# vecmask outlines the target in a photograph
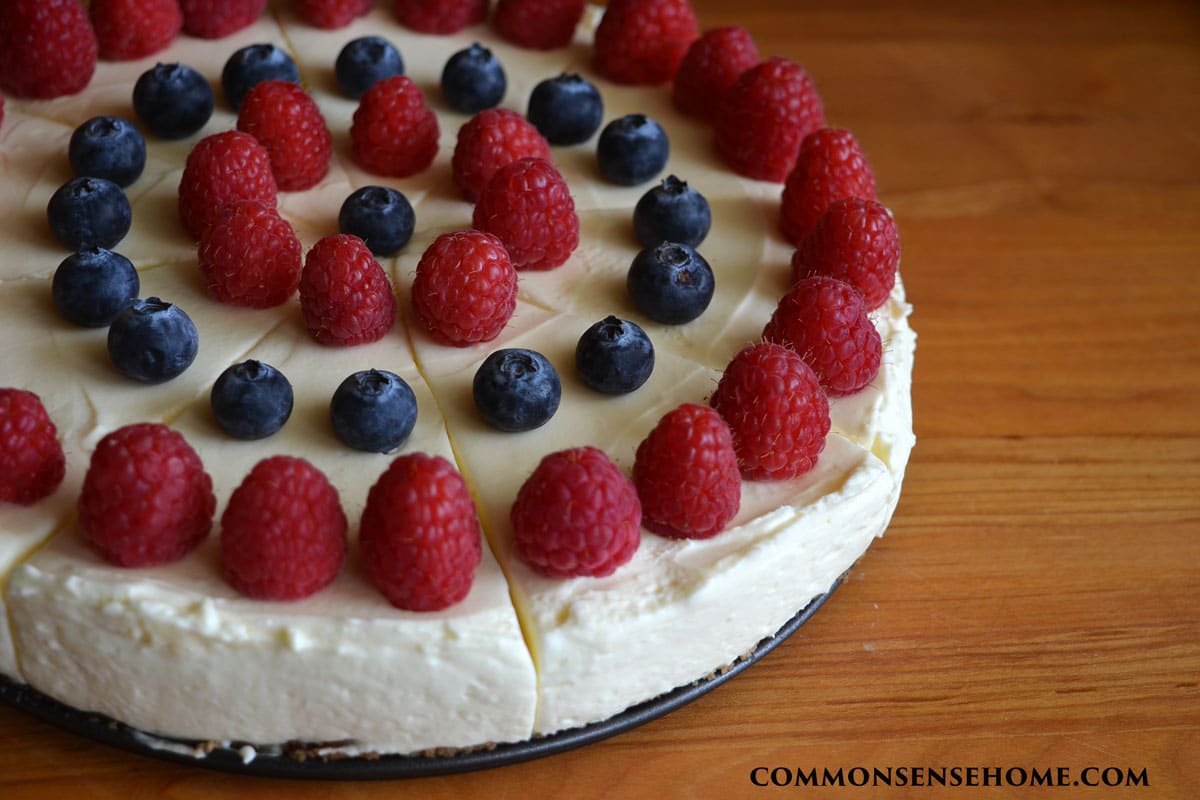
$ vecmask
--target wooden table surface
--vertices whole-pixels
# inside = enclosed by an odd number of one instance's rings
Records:
[[[12,708],[0,707],[0,797],[188,798],[717,797],[1195,798],[1200,795],[1200,214],[1200,7],[1192,2],[950,2],[693,0],[704,27],[740,22],[752,31],[763,53],[793,56],[811,71],[825,99],[830,123],[855,132],[898,219],[918,341],[914,393],[917,443],[895,520],[817,616],[768,657],[700,701],[623,736],[547,759],[466,775],[382,783],[307,783],[232,776],[132,755],[64,733]],[[854,781],[875,770],[920,778],[914,767],[956,770],[964,783],[995,784],[996,767],[1015,781],[1068,769],[1068,781],[1133,779],[1150,785],[1118,788],[977,786],[950,788],[755,787],[754,776],[781,779],[815,767]]]

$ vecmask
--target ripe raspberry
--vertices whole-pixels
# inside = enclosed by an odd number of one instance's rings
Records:
[[[326,175],[332,153],[332,137],[318,106],[301,87],[288,81],[270,80],[257,83],[243,99],[238,115],[237,128],[256,137],[269,153],[273,173],[279,189],[285,191],[299,191],[313,187]]]
[[[676,108],[694,117],[711,122],[715,120],[721,101],[744,71],[758,64],[760,60],[758,49],[749,31],[739,26],[726,26],[707,31],[689,47],[675,75],[672,91],[672,101]]]
[[[746,177],[782,183],[794,165],[801,142],[808,134],[825,126],[822,101],[808,73],[799,64],[776,56],[743,72],[734,85],[724,96],[715,121],[716,146],[718,153],[733,170]]]
[[[483,22],[487,15],[488,0],[394,0],[394,14],[401,23],[418,32],[443,35],[455,33],[468,26]]]
[[[239,592],[250,597],[269,600],[295,600],[310,596],[332,583],[345,561],[347,521],[335,489],[318,469],[303,459],[286,456],[273,456],[260,461],[233,492],[221,519],[221,565],[225,580]]]
[[[833,203],[801,243],[792,260],[794,280],[799,280],[810,275],[827,275],[847,282],[862,294],[867,310],[880,307],[887,299],[894,285],[900,260],[900,245],[895,221],[886,207],[876,201],[848,198]]]
[[[158,52],[168,47],[178,34],[182,25],[182,15],[176,0],[92,0],[89,14],[99,45],[99,56],[106,60],[135,60]]]
[[[555,167],[544,159],[526,158],[511,163],[497,170],[481,194],[474,210],[473,223],[476,228],[496,235],[504,244],[515,267],[520,270],[550,270],[566,262],[579,243],[579,220],[566,182]]]
[[[370,11],[373,0],[294,0],[294,9],[298,17],[312,26],[328,30],[339,29],[348,25],[357,18],[364,15]]]
[[[280,216],[274,207],[255,200],[240,200],[222,206],[202,236],[198,248],[198,261],[209,295],[220,302],[236,306],[263,308],[278,306],[288,300],[295,292],[299,284],[302,264],[302,246],[289,223]]]
[[[662,84],[672,80],[689,47],[700,35],[697,19],[687,0],[610,0],[594,35],[594,64],[600,74],[615,82],[625,84]]]
[[[501,241],[495,236],[479,231],[463,231],[440,235],[425,251],[418,264],[412,290],[413,311],[418,320],[435,341],[452,346],[463,346],[495,339],[513,315],[516,304],[518,276]]]
[[[719,533],[738,511],[740,504],[741,478],[731,432],[727,424],[714,409],[686,402],[664,416],[637,449],[633,477],[643,509],[643,525],[650,531],[673,538],[709,538]]]
[[[857,141],[848,130],[823,128],[806,136],[801,145],[795,165],[786,179],[781,198],[781,231],[792,244],[798,246],[833,201],[843,198],[856,197],[871,200],[876,199],[876,186],[873,174]]]
[[[439,456],[414,453],[396,458],[369,491],[360,526],[359,540],[369,578],[394,607],[415,611],[435,611],[451,606],[468,596],[482,553],[481,530],[473,500],[464,479],[450,462]]]
[[[169,563],[184,557],[208,535],[216,505],[210,476],[205,471],[200,459],[182,435],[162,424],[142,423],[124,426],[103,437],[93,453],[78,502],[80,531],[106,561],[120,566],[143,567]]]
[[[500,167],[522,158],[540,158],[550,162],[552,157],[549,145],[534,125],[517,112],[506,109],[493,108],[479,112],[460,128],[452,160],[453,180],[465,198],[474,203],[492,176]]]
[[[572,41],[577,26],[584,12],[586,0],[499,0],[492,19],[493,25],[503,38],[522,47],[540,50],[548,50],[564,47]]]
[[[881,358],[881,337],[869,318],[862,296],[850,284],[825,276],[816,276],[800,280],[781,300],[763,332],[764,340],[792,348],[812,367],[823,387],[832,396],[847,395],[859,391],[873,380],[879,369]]]
[[[771,342],[761,342],[745,348],[730,361],[709,403],[729,424],[742,477],[749,480],[782,480],[800,475],[814,468],[831,426],[828,399],[811,367],[791,349]]]
[[[377,341],[391,329],[395,320],[395,298],[389,278],[362,239],[352,235],[339,234],[324,237],[312,247],[306,258],[300,282],[301,311],[307,328],[317,341],[323,344],[349,346]]]
[[[536,572],[552,577],[605,577],[631,559],[640,542],[641,508],[634,485],[602,451],[593,447],[586,446],[556,452],[546,456],[522,486],[510,511],[517,556]]]
[[[439,130],[436,114],[428,107],[420,89],[407,76],[397,75],[377,82],[363,95],[353,117],[351,132],[353,159],[360,167],[376,175],[395,177],[407,177],[425,170],[437,155]]]
[[[65,473],[65,455],[57,437],[57,430],[38,396],[30,392],[13,388],[0,389],[0,501],[29,505],[51,494],[60,485]]]
[[[84,5],[77,0],[7,0],[0,4],[0,85],[15,96],[37,99],[46,99],[78,93],[89,83],[96,67],[98,44]]]
[[[251,25],[261,16],[267,4],[267,0],[178,0],[183,16],[183,28],[186,33],[203,39],[220,39]]]
[[[239,131],[226,131],[205,137],[197,142],[188,156],[179,186],[179,210],[182,223],[193,239],[198,240],[224,204],[237,200],[257,200],[274,208],[277,201],[277,186],[271,169],[269,153],[253,136]]]

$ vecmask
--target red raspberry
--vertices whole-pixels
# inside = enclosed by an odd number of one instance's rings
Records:
[[[602,450],[585,446],[548,454],[521,487],[511,510],[517,556],[536,572],[552,577],[606,577],[631,559],[640,542],[641,507],[634,485]]]
[[[743,72],[761,62],[758,50],[750,32],[739,26],[727,26],[708,30],[689,47],[675,75],[672,91],[672,100],[675,107],[687,114],[709,122],[715,119],[722,100]]]
[[[188,156],[179,186],[179,210],[182,223],[192,238],[198,240],[224,204],[237,200],[252,199],[274,207],[277,201],[277,186],[273,175],[267,150],[251,135],[236,131],[226,131],[205,137],[197,142]]]
[[[361,520],[359,541],[369,578],[394,607],[415,611],[435,611],[454,605],[467,596],[482,555],[482,532],[472,497],[464,479],[450,462],[439,456],[416,453],[397,457],[370,490]]]
[[[689,47],[700,35],[697,19],[687,0],[610,0],[594,35],[594,64],[600,74],[615,82],[625,84],[662,84],[672,80]]]
[[[231,586],[246,596],[269,600],[295,600],[310,596],[332,583],[345,561],[347,521],[336,490],[319,470],[303,459],[286,456],[273,456],[260,461],[233,492],[221,519],[221,560],[223,576]]]
[[[781,231],[792,244],[798,246],[833,201],[843,198],[854,197],[876,200],[876,186],[873,174],[857,141],[848,130],[823,128],[806,136],[802,142],[794,168],[787,176],[781,198]]]
[[[811,367],[792,349],[770,342],[761,342],[746,348],[736,355],[727,367],[709,403],[729,424],[742,476],[750,480],[776,480],[792,478],[811,470],[815,465],[831,426],[828,399]]]
[[[526,270],[550,270],[566,262],[579,243],[579,220],[567,184],[556,168],[546,160],[533,158],[516,161],[498,169],[481,194],[474,211],[473,223],[476,228],[496,235],[504,244],[515,267]]]
[[[297,15],[305,22],[315,27],[328,30],[343,28],[359,17],[369,12],[374,0],[294,0],[294,8]]]
[[[642,505],[644,526],[650,531],[673,538],[709,538],[719,533],[736,514],[740,506],[741,478],[731,432],[719,413],[712,408],[686,403],[665,415],[638,447],[632,476]]]
[[[412,290],[413,311],[418,320],[436,342],[453,346],[463,346],[495,339],[512,316],[516,305],[518,276],[501,241],[495,236],[479,231],[464,231],[440,235],[423,254],[418,264]]]
[[[20,389],[0,388],[0,502],[9,502],[21,505],[30,505],[52,493],[60,485],[65,473],[65,455],[57,437],[57,429],[37,395]]]
[[[833,396],[853,394],[866,386],[878,374],[881,358],[881,337],[869,318],[862,296],[850,284],[825,276],[815,276],[799,281],[781,300],[763,332],[764,340],[792,348],[812,367],[823,387]]]
[[[100,57],[107,60],[134,60],[159,52],[169,46],[181,30],[182,16],[176,0],[91,0],[89,15],[98,40]]]
[[[261,16],[267,4],[267,0],[178,0],[183,16],[183,27],[185,32],[193,36],[206,39],[220,39],[251,25]]]
[[[339,234],[325,237],[313,246],[306,257],[300,283],[300,298],[302,314],[307,328],[318,342],[329,345],[351,346],[380,340],[392,327],[395,320],[395,298],[389,278],[362,239],[352,235]]]
[[[499,0],[492,19],[493,24],[503,38],[522,47],[540,50],[548,50],[564,47],[572,41],[577,26],[584,12],[586,0]]]
[[[95,70],[98,52],[98,44],[84,5],[77,0],[5,0],[0,6],[0,85],[17,97],[47,99],[77,93],[87,86]]]
[[[266,308],[281,305],[294,294],[299,284],[302,264],[302,246],[290,224],[280,216],[274,207],[255,200],[240,200],[222,206],[202,236],[198,248],[198,261],[209,295],[222,303],[253,308]]]
[[[521,158],[540,158],[550,162],[552,157],[549,144],[532,123],[513,110],[494,108],[479,112],[460,128],[452,160],[453,180],[465,199],[474,203],[497,169]]]
[[[196,453],[181,434],[159,423],[142,423],[124,426],[104,436],[93,453],[78,502],[79,526],[84,536],[107,562],[124,567],[148,567],[177,561],[197,546],[209,533],[216,504],[211,479]]]
[[[487,15],[488,0],[394,0],[394,14],[401,23],[418,32],[443,35],[457,32],[468,26],[483,22]]]
[[[408,77],[400,75],[378,81],[363,95],[353,116],[351,132],[353,158],[360,167],[376,175],[395,177],[407,177],[423,171],[430,165],[438,151],[439,128],[436,114],[429,108],[421,91]]]
[[[868,310],[880,307],[887,299],[895,283],[900,257],[899,237],[894,219],[886,207],[874,200],[847,198],[833,203],[801,243],[792,260],[794,280],[817,274],[830,276],[847,282],[861,293]]]
[[[270,80],[257,83],[245,96],[239,110],[237,128],[256,137],[269,153],[273,173],[279,189],[285,191],[301,191],[316,185],[327,173],[332,152],[332,137],[318,106],[301,87],[288,81]]]
[[[799,64],[776,56],[743,72],[734,85],[724,96],[715,121],[716,146],[719,154],[731,168],[745,177],[782,183],[793,167],[802,141],[808,134],[825,126],[822,101],[808,73]]]

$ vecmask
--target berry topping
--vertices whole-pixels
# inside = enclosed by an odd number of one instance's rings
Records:
[[[675,75],[672,90],[672,101],[676,108],[694,117],[711,122],[715,119],[722,100],[742,72],[760,63],[760,56],[751,34],[741,26],[726,26],[705,31],[688,49]]]
[[[730,361],[709,403],[725,419],[731,430],[742,476],[750,480],[782,480],[800,475],[814,468],[831,426],[828,399],[811,367],[791,349],[771,342],[762,342],[743,349]]]
[[[585,446],[552,453],[545,457],[519,490],[511,511],[516,551],[519,558],[536,572],[552,577],[605,577],[631,559],[640,543],[641,508],[634,485],[601,449]]]
[[[450,462],[439,456],[415,453],[397,457],[370,489],[360,525],[359,541],[369,579],[394,607],[414,611],[433,611],[450,607],[467,597],[482,556],[482,532],[475,507],[465,480]]]
[[[579,219],[567,184],[556,168],[545,159],[525,158],[503,166],[496,171],[482,192],[474,209],[473,220],[474,227],[496,235],[504,244],[515,267],[519,270],[549,270],[564,264],[579,244]]]
[[[278,189],[285,191],[301,191],[315,185],[327,174],[332,153],[332,136],[316,103],[300,86],[287,81],[267,80],[256,84],[246,95],[241,105],[237,122],[238,129],[256,137],[268,152]]]
[[[258,462],[231,495],[221,519],[221,568],[226,581],[239,592],[249,597],[266,600],[298,600],[315,594],[333,582],[345,561],[347,546],[347,521],[336,490],[318,469],[305,460],[288,456],[273,456]]]
[[[52,283],[52,298],[60,314],[68,321],[84,327],[105,327],[139,295],[140,280],[136,270],[128,259],[117,253],[101,248],[91,248],[69,255],[56,269]]]
[[[454,53],[447,61],[441,74],[440,83],[443,95],[449,105],[457,111],[470,114],[497,106],[503,98],[507,89],[507,78],[501,63],[490,49],[476,43]]]
[[[564,73],[556,77],[543,80],[536,85],[531,93],[527,109],[527,117],[550,144],[558,145],[572,145],[586,142],[600,127],[603,117],[604,107],[602,98],[597,88],[589,81],[577,74]]]
[[[339,86],[346,96],[357,100],[378,81],[403,74],[405,69],[403,58],[393,43],[380,36],[366,36],[354,39],[343,46],[335,60],[335,76]]]
[[[627,288],[630,296],[640,311],[658,323],[674,325],[686,323],[698,318],[707,309],[715,290],[715,279],[710,265],[701,255],[688,245],[666,242],[655,247],[642,250],[634,259],[627,276]]]
[[[576,369],[583,382],[595,391],[612,395],[627,394],[637,389],[649,379],[655,364],[653,343],[643,329],[634,323],[611,315],[587,328],[578,341],[575,354]]]
[[[406,196],[395,188],[372,185],[360,188],[347,197],[339,210],[338,223],[340,232],[357,236],[364,241],[373,254],[381,257],[392,256],[405,246],[411,238],[415,225],[415,213]]]
[[[671,81],[691,43],[699,36],[698,22],[688,0],[610,0],[595,33],[594,42],[595,68],[605,77],[617,83],[630,84],[661,84]]]
[[[520,348],[509,348],[495,351],[480,365],[473,379],[473,395],[476,407],[484,420],[497,429],[507,432],[523,432],[541,427],[553,417],[561,400],[561,383],[556,370],[547,358],[536,351]]]
[[[686,403],[665,415],[637,448],[633,476],[642,507],[643,523],[647,530],[673,538],[709,538],[719,533],[736,514],[740,506],[741,478],[731,432],[722,417],[713,408]]]
[[[876,199],[876,186],[873,174],[857,141],[849,131],[839,129],[823,128],[807,135],[801,145],[795,165],[787,177],[782,193],[780,227],[785,237],[797,247],[833,201],[853,197],[871,200]]]
[[[89,16],[98,41],[100,58],[111,61],[140,59],[158,52],[170,45],[181,29],[183,18],[176,0],[91,0]]]
[[[475,202],[498,168],[523,158],[539,158],[548,161],[552,158],[548,143],[532,124],[515,111],[504,109],[487,109],[475,115],[459,129],[452,159],[453,180],[465,199]]]
[[[846,281],[862,294],[868,310],[881,306],[887,299],[894,285],[900,260],[900,245],[895,220],[885,206],[876,201],[852,198],[836,201],[830,206],[815,227],[804,239],[792,259],[793,275],[796,280],[815,274],[826,275]]]
[[[254,86],[263,81],[277,80],[300,84],[299,69],[290,55],[276,45],[268,43],[257,43],[237,49],[227,60],[222,70],[221,85],[227,102],[234,111],[239,110],[245,97]]]
[[[212,87],[202,75],[188,65],[176,63],[161,63],[143,73],[135,84],[133,92],[133,107],[138,117],[152,134],[165,139],[184,139],[201,130],[210,119],[215,107],[215,97]]]
[[[57,436],[57,430],[38,396],[28,391],[12,388],[0,388],[0,502],[30,505],[50,495],[60,484],[65,474],[65,455]]]
[[[183,27],[186,33],[204,39],[220,39],[251,25],[261,16],[267,4],[267,0],[178,0],[184,18]]]
[[[584,13],[586,0],[498,0],[491,22],[503,38],[521,47],[540,50],[550,50],[566,46],[573,39],[576,28]]]
[[[179,185],[179,210],[183,226],[192,238],[198,240],[225,204],[239,200],[256,200],[273,207],[277,201],[277,187],[267,151],[253,136],[239,131],[225,131],[202,138],[189,153]]]
[[[382,370],[365,370],[349,375],[336,389],[331,400],[330,409],[331,424],[337,437],[349,447],[366,452],[384,453],[392,451],[401,446],[415,427],[418,411],[415,395],[407,382],[393,373]]]
[[[84,5],[77,0],[5,0],[0,6],[0,86],[18,97],[46,99],[77,93],[89,84],[96,67],[98,44]]]
[[[394,0],[394,14],[401,23],[418,32],[443,35],[455,33],[468,26],[482,22],[486,18],[488,9],[488,0]]]
[[[352,151],[354,160],[360,167],[379,176],[407,177],[425,170],[437,155],[439,132],[437,116],[427,105],[421,90],[406,76],[398,75],[378,81],[362,96],[351,126]]]
[[[654,247],[664,242],[676,242],[696,248],[705,239],[710,229],[712,220],[710,207],[704,196],[674,175],[670,175],[659,184],[646,192],[636,204],[633,215],[634,230],[639,241],[645,247]]]
[[[848,283],[825,276],[816,276],[800,280],[781,300],[763,332],[763,339],[792,348],[812,367],[822,385],[831,396],[853,394],[868,385],[878,373],[881,360],[881,337],[869,318],[862,296]]]
[[[320,239],[307,254],[299,285],[302,316],[309,331],[318,342],[328,345],[351,346],[379,340],[391,329],[395,321],[395,296],[389,279],[364,242],[354,235],[337,234]]]
[[[501,241],[492,234],[471,230],[440,235],[425,251],[418,264],[412,288],[412,304],[415,317],[435,341],[452,346],[462,346],[489,341],[497,337],[511,318],[516,306],[518,276]]]
[[[299,18],[312,26],[327,30],[343,28],[359,17],[369,12],[373,4],[373,0],[295,0],[293,6]]]
[[[71,250],[77,250],[95,247],[112,248],[128,233],[132,223],[132,210],[126,195],[116,183],[102,178],[78,177],[69,181],[54,192],[47,205],[47,218],[51,231],[57,240]]]
[[[111,362],[125,376],[143,383],[152,384],[164,382],[180,375],[191,365],[197,355],[199,343],[198,331],[189,316],[179,307],[155,297],[134,300],[114,318],[108,330],[107,347]]]
[[[221,373],[210,392],[210,403],[215,420],[226,433],[241,440],[257,440],[271,436],[283,426],[291,415],[294,403],[293,389],[286,377],[274,366],[255,360],[249,360],[230,366]]]
[[[616,119],[608,123],[601,132],[597,145],[597,154],[600,171],[608,180],[619,185],[630,186],[642,183],[656,176],[665,166],[669,157],[669,141],[666,133],[656,121],[642,114],[631,114]]]
[[[219,301],[231,305],[255,308],[276,307],[291,298],[299,285],[302,265],[302,247],[290,224],[280,216],[274,207],[256,200],[238,200],[222,206],[201,237],[198,248],[198,264],[210,296]]]
[[[78,502],[78,525],[84,537],[107,562],[124,567],[147,567],[176,562],[202,542],[209,533],[216,505],[211,479],[195,451],[181,434],[162,424],[142,423],[123,426],[102,438],[91,457]]]
[[[715,121],[716,145],[718,153],[731,168],[744,177],[782,183],[795,163],[801,143],[808,134],[825,126],[822,101],[809,75],[800,64],[775,56],[743,72],[734,85],[724,96]]]
[[[122,187],[128,187],[141,175],[146,161],[146,146],[143,136],[131,122],[122,118],[107,116],[92,117],[75,129],[69,141],[68,156],[75,176],[87,176],[108,179]]]

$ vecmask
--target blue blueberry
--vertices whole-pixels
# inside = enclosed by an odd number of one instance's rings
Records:
[[[68,156],[75,175],[105,178],[124,188],[136,181],[143,171],[146,160],[146,147],[144,137],[131,122],[122,118],[109,116],[98,116],[90,119],[75,129],[69,141]]]
[[[300,71],[291,56],[280,48],[271,43],[258,43],[243,47],[234,52],[226,62],[222,70],[221,83],[226,100],[234,111],[239,110],[244,98],[255,85],[265,80],[280,80],[300,84]]]
[[[561,382],[553,365],[540,353],[528,349],[510,348],[498,350],[487,357],[476,372],[473,382],[473,395],[476,406],[484,420],[494,427],[507,432],[528,431],[544,425],[556,412],[561,400]]]
[[[399,251],[411,238],[415,225],[415,215],[412,207],[404,194],[394,188],[379,186],[367,186],[357,190],[347,197],[340,209],[338,219],[340,233],[355,235],[362,239],[375,256],[390,256]]]
[[[410,435],[416,423],[418,409],[415,396],[410,386],[399,376],[387,371],[371,369],[354,373],[344,380],[335,391],[331,401],[330,412],[334,432],[343,443],[355,449],[370,452],[386,453],[399,447]]]
[[[653,371],[655,360],[653,344],[643,329],[634,323],[611,315],[587,329],[579,339],[576,350],[576,367],[581,378],[589,387],[604,394],[617,395],[630,393],[644,384]]]
[[[115,183],[107,179],[90,177],[77,177],[69,181],[54,192],[47,206],[48,223],[55,238],[69,249],[75,251],[96,247],[111,249],[128,234],[132,221],[131,206],[123,190]]]
[[[185,312],[177,306],[154,297],[135,300],[117,315],[109,327],[107,345],[110,360],[123,375],[143,383],[154,384],[169,380],[183,373],[193,362],[198,352],[199,338],[195,325]]]
[[[531,94],[527,111],[527,118],[552,145],[573,145],[587,141],[599,128],[602,121],[604,108],[602,97],[594,85],[577,74],[565,73],[557,77],[545,80],[536,85]]]
[[[210,119],[215,107],[215,97],[212,87],[202,75],[189,66],[178,63],[160,63],[142,74],[134,85],[133,104],[135,112],[151,133],[164,139],[183,139],[199,131]]]
[[[638,309],[655,321],[666,324],[681,324],[694,320],[706,310],[714,294],[715,280],[711,267],[703,257],[688,245],[668,242],[640,252],[631,265],[627,278],[628,291]]]
[[[105,327],[139,295],[140,281],[136,270],[128,259],[117,253],[97,247],[79,251],[66,258],[55,271],[52,282],[52,298],[60,314],[68,321],[84,327]]]
[[[633,217],[635,232],[643,247],[653,247],[664,242],[675,242],[685,244],[695,248],[704,240],[710,229],[712,220],[710,206],[703,196],[674,175],[670,175],[640,198],[635,207]]]
[[[335,62],[335,77],[343,93],[352,99],[359,99],[379,80],[404,74],[405,70],[403,58],[394,44],[381,36],[365,36],[350,41],[340,50]]]
[[[441,78],[441,87],[445,98],[452,107],[461,112],[472,114],[485,109],[497,106],[503,98],[507,89],[507,79],[501,63],[489,49],[476,43],[453,54],[444,66]]]
[[[271,436],[281,428],[291,415],[294,403],[293,388],[285,376],[273,366],[256,360],[248,360],[228,367],[218,378],[210,391],[210,403],[216,421],[225,432],[238,439],[257,440]]]
[[[669,141],[666,133],[656,121],[643,114],[629,114],[609,122],[601,132],[597,146],[598,161],[601,172],[608,180],[619,185],[630,186],[642,183],[656,176],[665,166],[669,157]]]

